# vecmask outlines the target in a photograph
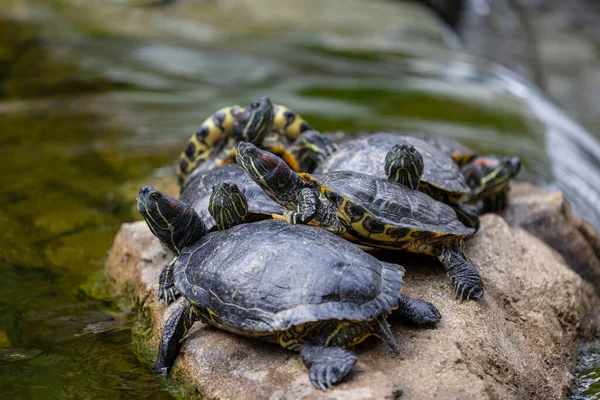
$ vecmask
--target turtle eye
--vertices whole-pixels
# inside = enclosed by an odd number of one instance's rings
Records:
[[[231,191],[235,193],[239,192],[239,190],[236,184],[232,184],[231,187]]]
[[[251,103],[250,107],[253,109],[259,108],[260,104],[260,103],[255,101]]]
[[[411,145],[409,148],[409,150],[412,154],[413,153],[416,151],[415,147]]]
[[[245,155],[250,156],[254,156],[256,153],[256,148],[254,147],[249,147],[244,150]]]
[[[157,200],[161,198],[161,194],[157,192],[153,192],[155,193],[150,194],[150,198],[154,200]]]

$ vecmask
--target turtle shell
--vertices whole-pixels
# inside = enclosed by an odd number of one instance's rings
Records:
[[[238,225],[226,230],[209,233],[194,244],[184,249],[178,259],[174,275],[175,283],[181,294],[219,319],[219,324],[250,334],[279,331],[308,322],[334,319],[356,321],[370,320],[397,307],[404,271],[401,266],[382,262],[341,238],[325,230],[305,225],[292,225],[276,220],[266,220],[254,223]]]
[[[469,193],[470,189],[461,173],[460,169],[450,156],[422,139],[415,137],[383,132],[379,132],[361,138],[348,141],[342,145],[332,156],[327,159],[316,169],[314,173],[322,173],[338,171],[352,171],[385,178],[384,163],[387,154],[395,144],[411,144],[422,154],[424,163],[424,170],[421,181],[442,191],[460,195]]]
[[[323,194],[337,206],[339,214],[350,223],[360,223],[370,236],[379,237],[384,242],[404,241],[432,237],[468,235],[475,233],[473,229],[465,227],[459,220],[454,210],[449,206],[433,199],[425,194],[397,184],[386,179],[350,171],[339,171],[326,174],[303,175],[304,179],[311,180],[315,183]]]
[[[476,157],[477,153],[471,149],[454,140],[444,137],[429,137],[422,139],[426,142],[451,157],[457,165],[462,166],[468,163]]]
[[[221,167],[217,167],[209,171],[196,170],[186,181],[180,196],[180,200],[193,206],[195,210],[200,216],[207,226],[209,230],[216,226],[216,221],[213,219],[208,210],[208,204],[213,185],[220,183],[235,183],[241,191],[245,194],[248,204],[248,213],[253,214],[267,215],[274,214],[283,214],[284,211],[282,207],[268,196],[246,173],[240,165],[236,164],[229,164]]]

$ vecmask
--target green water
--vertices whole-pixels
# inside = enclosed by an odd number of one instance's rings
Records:
[[[462,54],[425,13],[416,7],[391,2],[326,0],[277,8],[277,1],[184,2],[174,6],[161,6],[148,2],[95,1],[4,0],[0,8],[0,228],[0,398],[23,399],[172,398],[161,379],[151,374],[149,366],[139,362],[131,347],[131,317],[90,288],[101,272],[116,231],[122,222],[138,219],[133,202],[138,187],[174,175],[174,160],[204,117],[224,105],[243,103],[266,94],[298,111],[320,130],[403,129],[452,136],[479,150],[521,155],[524,165],[521,177],[543,184],[560,184],[560,168],[547,147],[549,123],[536,111],[537,93],[518,88],[492,66]],[[563,127],[558,126],[562,138],[570,139]],[[587,169],[597,167],[592,156]]]
[[[595,342],[584,348],[581,355],[580,360],[575,371],[574,394],[573,392],[572,400],[596,400],[600,399],[600,343]]]

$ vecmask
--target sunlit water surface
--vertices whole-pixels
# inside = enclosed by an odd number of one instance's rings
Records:
[[[283,7],[278,1],[190,1],[168,6],[147,2],[6,0],[0,4],[0,184],[0,242],[0,398],[171,398],[161,379],[150,374],[149,366],[138,361],[131,345],[131,319],[104,297],[102,288],[95,285],[115,233],[122,222],[139,218],[132,203],[138,186],[174,174],[174,160],[203,118],[222,106],[249,101],[265,94],[299,112],[319,130],[405,130],[453,137],[480,151],[519,155],[523,161],[522,179],[563,189],[581,214],[598,226],[599,148],[597,141],[513,73],[461,53],[456,38],[441,31],[421,8],[389,2],[350,0],[309,1]]]

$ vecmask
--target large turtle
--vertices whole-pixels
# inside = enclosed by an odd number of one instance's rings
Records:
[[[166,246],[177,251],[174,261],[165,267],[170,278],[163,284],[184,297],[185,301],[166,322],[154,367],[155,371],[167,375],[177,356],[181,340],[196,320],[244,336],[261,338],[279,344],[284,348],[301,352],[302,360],[309,370],[309,377],[314,386],[323,390],[342,380],[356,362],[356,354],[347,349],[372,335],[380,337],[397,353],[399,349],[385,317],[394,310],[416,323],[437,322],[441,315],[431,303],[400,294],[404,269],[398,265],[381,262],[336,235],[310,226],[297,226],[274,220],[238,225],[228,229],[207,234],[201,218],[189,205],[162,194],[149,186],[141,188],[138,197],[138,208],[152,231]],[[243,203],[230,191],[231,185],[219,184],[217,190],[226,195],[218,202],[223,208],[233,207],[230,200],[239,202],[234,206],[243,208]]]
[[[201,218],[209,231],[216,228],[223,229],[228,227],[228,223],[223,214],[215,213],[216,219],[209,212],[209,204],[216,204],[210,199],[213,194],[213,186],[226,182],[236,185],[231,189],[241,192],[247,201],[248,214],[246,220],[248,222],[262,219],[271,218],[271,214],[281,214],[285,210],[268,196],[245,172],[242,167],[236,164],[229,164],[207,171],[195,170],[186,181],[182,189],[180,200],[192,206]],[[229,208],[226,212],[230,212]]]
[[[473,234],[475,229],[464,227],[451,207],[435,200],[423,193],[383,178],[351,171],[341,171],[324,174],[296,174],[280,158],[249,143],[241,142],[237,148],[237,161],[254,181],[273,199],[286,208],[286,219],[292,223],[311,223],[345,237],[352,241],[369,246],[435,255],[445,267],[455,288],[457,297],[469,299],[482,297],[484,290],[480,275],[463,250],[463,239]]]
[[[364,137],[348,141],[316,168],[315,173],[321,173],[339,171],[353,171],[381,177],[390,177],[385,166],[392,150],[397,151],[399,145],[411,145],[422,155],[424,167],[417,189],[453,207],[462,223],[477,230],[479,223],[479,209],[467,203],[476,203],[486,197],[491,197],[505,190],[510,179],[518,173],[520,164],[517,157],[490,156],[484,159],[490,159],[489,167],[493,165],[492,158],[498,160],[494,168],[484,168],[479,161],[471,161],[477,156],[465,147],[449,139],[435,138],[422,139],[417,137],[384,132],[379,132]],[[456,163],[470,160],[462,168]],[[469,174],[470,179],[466,179],[465,173]],[[473,179],[476,175],[480,179]]]
[[[422,137],[421,139],[431,146],[432,146],[452,157],[453,161],[459,166],[464,166],[470,162],[479,155],[476,152],[453,139],[441,136],[431,136],[429,137]]]
[[[248,107],[241,107],[236,105],[220,109],[204,121],[197,132],[190,138],[186,147],[180,156],[177,172],[180,185],[183,185],[188,176],[197,168],[201,166],[204,170],[234,162],[235,146],[240,140],[248,141],[260,146],[268,139],[265,144],[269,150],[279,155],[296,171],[300,171],[302,162],[311,165],[335,150],[335,145],[332,140],[311,129],[310,125],[306,121],[286,107],[281,105],[273,105],[268,97],[261,97]],[[313,154],[313,149],[324,154]],[[316,157],[315,161],[310,159]]]

